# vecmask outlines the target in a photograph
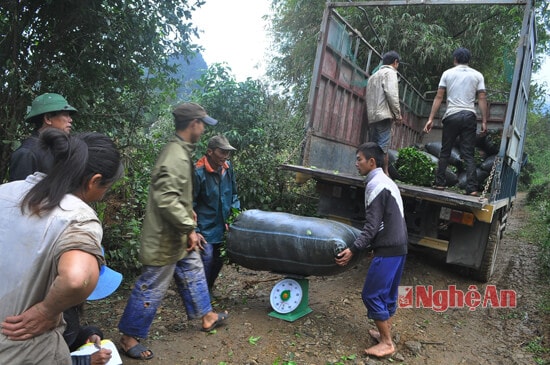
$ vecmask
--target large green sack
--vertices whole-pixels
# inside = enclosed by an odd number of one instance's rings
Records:
[[[335,263],[335,255],[342,250],[351,245],[360,234],[360,230],[346,224],[326,219],[299,216],[286,213],[272,212],[257,210],[246,210],[240,214],[231,226],[229,230],[226,242],[226,251],[231,261],[237,264],[250,269],[302,276],[325,276],[338,274],[345,271],[356,263],[362,255],[356,253],[346,267],[341,267]]]

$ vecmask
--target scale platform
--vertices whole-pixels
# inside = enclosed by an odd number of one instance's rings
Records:
[[[274,311],[270,312],[269,316],[287,321],[292,322],[312,312],[312,310],[309,306],[309,281],[305,278],[288,278],[288,277],[275,284],[271,292],[270,299],[270,303]]]

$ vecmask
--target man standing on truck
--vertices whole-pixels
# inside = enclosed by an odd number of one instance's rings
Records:
[[[369,141],[377,143],[382,149],[384,153],[384,161],[383,170],[389,177],[388,168],[388,150],[390,142],[392,124],[394,120],[398,122],[402,120],[400,108],[398,84],[397,70],[400,60],[399,54],[394,51],[389,51],[383,55],[382,60],[383,65],[371,76],[369,77],[366,92],[366,103],[369,127],[368,135]]]
[[[343,266],[347,265],[355,253],[362,250],[373,251],[374,255],[366,276],[362,293],[362,299],[367,311],[368,318],[374,320],[377,330],[370,329],[369,334],[379,343],[366,349],[365,353],[370,356],[382,357],[391,356],[396,350],[391,334],[391,318],[397,310],[398,288],[404,267],[407,252],[408,238],[402,199],[398,187],[382,170],[383,152],[375,142],[367,142],[358,147],[357,154],[356,166],[361,176],[366,176],[365,199],[365,224],[360,235],[350,247],[345,249],[336,256],[336,264]]]
[[[429,117],[424,128],[424,132],[429,133],[433,126],[433,120],[442,102],[445,91],[447,95],[447,107],[442,119],[443,130],[442,135],[442,145],[434,185],[434,189],[443,190],[446,183],[445,174],[452,148],[456,139],[460,136],[460,154],[465,163],[467,179],[466,195],[478,196],[478,184],[474,157],[477,122],[475,105],[476,95],[482,119],[481,133],[485,133],[487,129],[487,112],[486,93],[483,74],[468,66],[472,55],[468,49],[462,47],[453,51],[454,67],[445,71],[442,75]]]

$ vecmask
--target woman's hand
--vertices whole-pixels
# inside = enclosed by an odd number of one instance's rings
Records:
[[[59,325],[61,320],[61,314],[50,316],[43,306],[41,301],[35,305],[31,307],[20,315],[7,317],[5,319],[1,324],[2,330],[2,334],[6,335],[11,340],[18,341],[27,340],[42,334],[53,329]]]

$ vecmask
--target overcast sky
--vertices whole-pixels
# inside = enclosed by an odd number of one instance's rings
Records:
[[[264,75],[265,65],[265,52],[268,46],[266,35],[266,22],[261,18],[269,12],[269,6],[270,0],[207,0],[205,4],[192,14],[192,22],[202,31],[198,43],[204,47],[204,51],[201,52],[207,64],[226,62],[230,66],[237,81],[244,81],[248,76],[257,79]]]
[[[264,74],[269,43],[266,35],[267,23],[261,18],[270,11],[269,6],[271,0],[207,0],[205,4],[193,13],[192,22],[202,31],[200,38],[197,42],[204,47],[203,57],[208,65],[225,62],[230,66],[237,81],[244,81],[248,76],[259,80]],[[549,95],[548,99],[550,104],[550,56],[547,56],[542,70],[537,74],[533,76],[533,80],[545,84]]]

